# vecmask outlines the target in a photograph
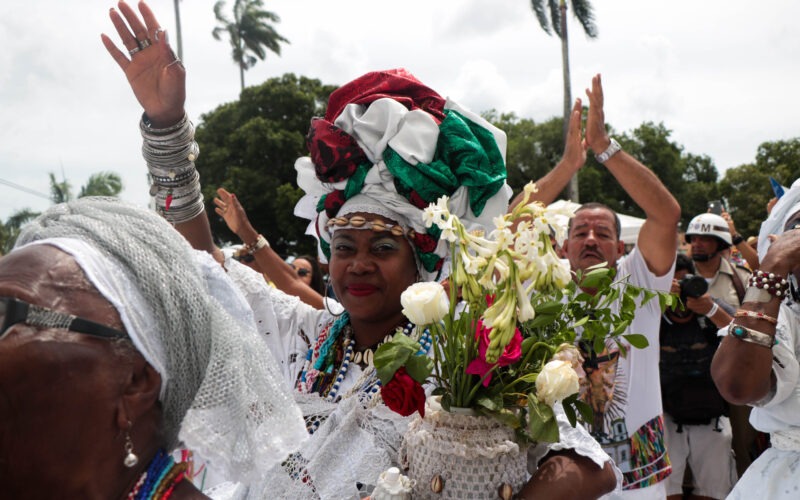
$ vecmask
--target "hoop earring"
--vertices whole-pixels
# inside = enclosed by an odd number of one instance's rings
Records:
[[[132,440],[130,436],[130,430],[132,427],[132,423],[128,420],[128,428],[125,432],[125,440],[124,449],[126,453],[123,463],[127,468],[131,468],[135,466],[138,462],[138,456],[133,453],[134,446]]]
[[[330,315],[336,318],[340,317],[345,311],[343,307],[340,312],[336,313],[332,312],[329,306],[329,298],[327,294],[328,290],[330,287],[330,274],[328,274],[325,279],[325,294],[322,296],[325,309]]]

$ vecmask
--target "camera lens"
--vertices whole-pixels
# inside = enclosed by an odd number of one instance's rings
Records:
[[[691,297],[695,298],[700,297],[708,291],[708,284],[706,279],[701,276],[693,275],[686,275],[680,282],[680,290],[682,298]]]

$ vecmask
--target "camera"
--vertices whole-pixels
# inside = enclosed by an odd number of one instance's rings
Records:
[[[704,277],[696,275],[688,274],[679,282],[680,290],[680,295],[681,301],[685,302],[688,297],[697,298],[705,294],[708,290],[708,283]]]

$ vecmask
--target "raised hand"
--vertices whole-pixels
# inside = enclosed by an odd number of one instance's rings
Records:
[[[112,8],[109,15],[127,53],[122,52],[107,35],[102,34],[101,39],[109,53],[124,72],[136,97],[155,128],[164,128],[178,122],[184,116],[185,88],[185,69],[170,47],[165,32],[160,26],[152,11],[143,1],[138,4],[141,19],[127,2],[121,1],[117,4],[119,11]]]
[[[223,218],[229,229],[242,239],[243,242],[248,243],[254,241],[257,236],[257,232],[253,229],[244,209],[234,194],[229,192],[223,188],[218,188],[217,195],[213,201],[216,206],[215,212]]]
[[[576,99],[571,112],[563,157],[563,161],[578,168],[582,167],[585,163],[586,159],[586,148],[582,141],[581,133],[582,119],[582,100]]]
[[[585,147],[590,147],[595,154],[599,154],[605,151],[611,143],[605,127],[604,110],[603,111],[604,99],[601,78],[599,73],[592,78],[592,86],[591,90],[587,88],[586,93],[589,99],[589,106],[584,143]]]

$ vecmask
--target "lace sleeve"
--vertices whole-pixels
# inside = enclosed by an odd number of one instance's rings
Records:
[[[325,311],[315,309],[301,301],[298,297],[285,294],[267,283],[260,274],[232,259],[226,259],[225,266],[231,279],[242,293],[253,311],[257,331],[267,343],[280,368],[283,377],[289,385],[293,385],[302,367],[302,362],[309,347],[315,340],[320,330],[319,325],[325,322],[329,316]]]

